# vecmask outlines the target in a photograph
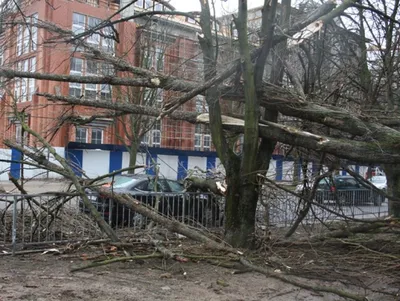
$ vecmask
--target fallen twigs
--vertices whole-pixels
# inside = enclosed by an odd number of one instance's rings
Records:
[[[202,256],[198,255],[192,255],[188,254],[182,255],[176,254],[172,251],[165,248],[157,244],[156,248],[156,252],[151,254],[145,255],[127,256],[121,257],[117,257],[100,261],[93,262],[87,265],[82,266],[71,269],[71,272],[74,272],[96,267],[110,264],[119,262],[150,259],[159,258],[171,258],[179,262],[188,262],[189,259],[194,260],[204,260],[211,264],[229,268],[234,268],[240,270],[244,270],[239,267],[240,266],[228,264],[228,262],[233,261],[239,261],[239,257],[233,257],[206,255]]]
[[[345,298],[358,301],[364,301],[369,300],[364,296],[357,295],[346,291],[331,287],[321,286],[315,286],[304,283],[294,279],[292,277],[286,276],[252,264],[243,257],[239,259],[243,265],[255,271],[263,274],[269,277],[275,278],[287,283],[291,284],[304,289],[312,291],[321,292],[331,293],[339,296]]]
[[[144,255],[130,256],[122,257],[118,257],[97,262],[94,262],[84,266],[74,268],[69,272],[73,272],[80,271],[87,269],[106,265],[118,262],[130,261],[141,260],[156,258],[161,258],[165,255],[158,253],[152,253],[154,254]]]

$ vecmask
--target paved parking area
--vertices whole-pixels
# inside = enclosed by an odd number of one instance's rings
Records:
[[[24,187],[30,194],[34,194],[46,192],[51,192],[58,191],[56,192],[67,190],[69,182],[63,179],[47,179],[45,180],[31,180],[25,183]],[[11,181],[0,181],[0,187],[3,187],[7,193],[19,193],[19,192]]]

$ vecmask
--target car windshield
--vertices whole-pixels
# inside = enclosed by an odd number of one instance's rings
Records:
[[[383,176],[373,176],[370,180],[370,182],[375,183],[386,183],[386,178]]]
[[[114,183],[113,188],[125,188],[138,181],[138,179],[131,178],[122,176],[118,176],[114,178]]]

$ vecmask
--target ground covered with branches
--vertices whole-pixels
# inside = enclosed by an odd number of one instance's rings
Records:
[[[82,242],[67,245],[31,247],[27,250],[19,251],[15,257],[4,255],[7,250],[6,246],[1,247],[3,254],[0,258],[0,300],[94,300],[297,300],[346,300],[346,293],[352,300],[397,300],[400,286],[399,259],[400,247],[397,236],[389,233],[362,233],[348,237],[323,239],[297,239],[280,240],[278,231],[259,241],[258,250],[234,253],[212,250],[181,236],[162,230],[154,229],[145,233],[130,234],[117,243],[112,243],[106,240]]]

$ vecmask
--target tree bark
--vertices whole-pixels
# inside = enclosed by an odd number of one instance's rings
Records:
[[[246,192],[248,187],[243,186],[240,174],[235,170],[239,168],[238,166],[229,172],[227,170],[227,176],[226,178],[228,187],[227,191],[225,209],[225,240],[229,242],[234,247],[251,247],[252,243],[252,234],[254,233],[255,221],[255,209],[254,202],[256,205],[258,195],[256,195],[256,191],[252,191]],[[253,201],[255,197],[256,202]]]
[[[397,165],[393,164],[394,165],[384,165],[384,170],[387,178],[388,194],[391,195],[395,196],[397,199],[400,195],[400,165],[396,164]],[[388,199],[389,214],[393,216],[393,217],[400,218],[400,203],[398,200]]]
[[[257,182],[257,176],[258,162],[257,158],[259,149],[259,129],[260,107],[256,91],[256,83],[254,79],[254,69],[251,56],[247,34],[247,1],[239,1],[239,10],[238,17],[234,20],[238,31],[239,39],[239,50],[242,63],[244,86],[245,111],[243,128],[244,136],[243,154],[241,160],[238,158],[231,163],[227,171],[227,180],[228,188],[226,200],[226,212],[227,220],[225,226],[225,239],[233,246],[251,248],[253,244],[253,235],[255,227],[255,216],[259,193],[259,185]]]

